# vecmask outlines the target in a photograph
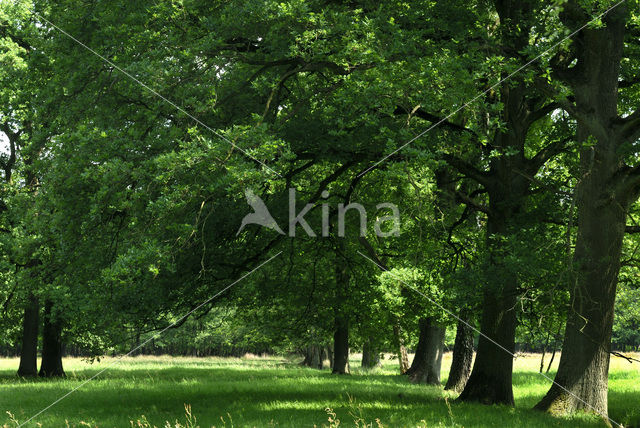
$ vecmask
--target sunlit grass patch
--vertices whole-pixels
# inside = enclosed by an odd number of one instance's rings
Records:
[[[514,384],[516,408],[456,403],[454,394],[435,387],[411,384],[405,377],[397,374],[397,361],[383,359],[383,367],[371,371],[359,369],[358,354],[351,362],[353,376],[333,376],[328,369],[320,371],[299,366],[296,361],[277,357],[249,356],[245,358],[133,357],[119,361],[98,377],[37,418],[42,427],[68,427],[123,427],[164,428],[168,420],[171,427],[186,426],[185,404],[190,405],[190,411],[200,428],[219,427],[260,427],[264,426],[297,427],[330,426],[328,408],[335,415],[333,424],[340,420],[340,426],[406,427],[593,427],[604,426],[602,421],[590,415],[580,415],[569,418],[554,418],[529,409],[548,391],[550,382],[538,374],[540,355],[521,355],[515,361]],[[16,359],[0,359],[0,410],[11,412],[15,421],[23,421],[114,361],[111,357],[93,365],[80,359],[65,359],[66,379],[52,380],[23,380],[15,377]],[[637,404],[640,400],[640,374],[636,365],[613,360],[610,384],[610,410],[612,418],[627,423],[638,421]],[[447,379],[450,358],[448,354],[443,363],[443,383]],[[2,415],[0,421],[8,426],[17,426],[8,415]]]

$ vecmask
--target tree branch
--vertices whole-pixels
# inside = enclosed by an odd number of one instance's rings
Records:
[[[567,144],[574,138],[568,137],[549,144],[543,148],[530,159],[527,160],[526,172],[532,176],[549,160],[565,150],[567,148]]]
[[[640,138],[640,108],[633,113],[626,117],[620,120],[620,124],[621,126],[620,131],[621,139],[626,142],[633,142],[639,138]]]
[[[618,88],[622,89],[629,88],[635,85],[640,83],[640,76],[636,76],[636,77],[628,79],[625,79],[618,82]]]
[[[358,239],[360,243],[366,251],[370,258],[374,260],[378,266],[382,268],[383,270],[388,271],[388,267],[378,256],[373,247],[366,238],[367,237],[360,236]]]
[[[465,176],[476,181],[485,187],[487,187],[489,177],[487,173],[479,170],[469,163],[453,155],[449,154],[443,154],[442,156],[445,161],[452,167],[460,173]]]
[[[490,216],[490,209],[486,206],[474,199],[470,196],[458,191],[455,192],[456,199],[464,204],[473,208],[478,211],[482,212]]]
[[[453,130],[468,133],[472,135],[477,138],[477,134],[472,130],[461,125],[452,122],[447,120],[442,120],[442,118],[426,111],[419,106],[418,106],[411,111],[408,111],[405,107],[398,106],[393,114],[396,115],[406,115],[410,117],[415,115],[415,116],[433,123],[437,123],[442,121],[441,125],[449,128]]]
[[[593,117],[590,113],[583,111],[577,107],[571,98],[558,94],[556,90],[544,79],[536,79],[536,87],[544,94],[548,97],[554,99],[554,103],[559,108],[563,109],[590,132],[594,136],[599,139],[606,139],[608,135],[607,130],[600,126],[601,122]]]
[[[0,37],[9,38],[14,43],[28,52],[32,51],[32,46],[28,43],[21,37],[14,34],[11,31],[10,33],[11,27],[7,22],[0,23]]]
[[[556,102],[552,102],[530,113],[527,118],[527,122],[531,125],[549,114],[555,110],[561,108],[560,103]]]

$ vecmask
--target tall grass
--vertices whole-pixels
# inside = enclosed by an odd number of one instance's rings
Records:
[[[126,358],[40,416],[27,426],[108,428],[115,427],[156,428],[263,427],[462,427],[598,427],[606,425],[599,418],[583,414],[565,418],[556,418],[530,410],[549,388],[549,381],[538,375],[539,356],[527,355],[516,358],[514,377],[515,408],[456,403],[454,394],[437,387],[410,384],[404,376],[398,376],[396,360],[384,359],[382,368],[366,371],[358,369],[358,355],[351,360],[354,374],[350,376],[332,376],[328,370],[320,371],[301,367],[292,360],[275,357],[220,358],[136,357]],[[65,359],[65,368],[69,377],[59,380],[26,380],[15,377],[17,359],[0,359],[0,410],[9,412],[0,423],[7,427],[15,427],[104,367],[110,360],[92,364],[78,359]],[[629,426],[640,427],[640,368],[623,360],[613,359],[610,380],[610,417]],[[450,358],[448,354],[443,364],[443,381],[446,381]]]

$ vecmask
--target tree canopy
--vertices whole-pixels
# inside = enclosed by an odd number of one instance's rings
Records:
[[[518,351],[562,352],[556,380],[536,408],[558,414],[587,410],[607,417],[607,379],[610,357],[640,347],[637,276],[640,114],[640,10],[637,0],[355,1],[152,1],[20,0],[0,3],[0,136],[2,140],[0,199],[0,346],[6,354],[21,354],[20,375],[35,375],[37,350],[42,349],[42,376],[64,375],[61,357],[70,352],[94,358],[109,353],[156,352],[230,355],[245,352],[303,352],[307,362],[330,358],[334,373],[348,373],[349,348],[363,350],[372,366],[382,352],[392,352],[413,381],[440,384],[440,360],[445,345],[454,348],[454,366],[460,365],[459,400],[514,405],[511,367]],[[270,214],[270,228],[243,222],[253,198]],[[407,347],[417,352],[411,369],[401,362]]]

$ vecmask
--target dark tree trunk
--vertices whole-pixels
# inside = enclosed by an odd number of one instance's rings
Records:
[[[580,149],[580,178],[576,191],[576,204],[578,212],[578,231],[574,256],[574,267],[570,306],[559,365],[554,384],[536,408],[556,414],[563,414],[582,409],[608,417],[607,397],[609,360],[615,300],[623,237],[625,232],[628,207],[638,196],[638,176],[624,164],[620,146],[633,139],[637,129],[627,131],[614,125],[625,121],[618,117],[618,82],[624,42],[625,27],[628,12],[623,4],[603,18],[605,26],[595,29],[584,29],[576,36],[577,74],[568,80],[573,90],[576,103],[573,113],[578,119],[577,140],[586,143],[590,137],[594,143]],[[577,2],[570,1],[563,18],[568,25],[576,25],[576,21],[588,21],[588,16]]]
[[[321,346],[319,345],[312,345],[311,354],[312,354],[311,363],[311,367],[314,368],[321,370],[323,369],[323,361],[322,357]]]
[[[409,376],[410,376],[419,369],[421,369],[426,363],[427,344],[428,338],[427,328],[428,320],[425,318],[420,318],[418,321],[418,325],[419,333],[417,345],[414,353],[414,357],[411,364],[410,368],[404,373]]]
[[[557,347],[554,342],[554,346],[552,354],[546,370],[546,373],[549,373],[555,358],[557,350]]]
[[[302,352],[304,356],[304,358],[300,365],[309,367],[310,365],[311,367],[311,354],[309,348],[310,347],[306,347]]]
[[[328,352],[328,348],[326,346],[322,346],[320,350],[320,357],[322,362],[323,368],[324,366],[324,361],[328,360],[332,359],[331,358]]]
[[[350,374],[349,359],[349,339],[348,322],[345,318],[337,317],[335,321],[334,346],[334,360],[332,370],[332,374]]]
[[[445,389],[460,392],[464,389],[471,372],[474,349],[474,332],[468,325],[461,321],[458,321],[456,335],[453,351],[453,355],[451,367]],[[465,321],[469,321],[468,317],[464,317]]]
[[[484,186],[489,197],[489,206],[484,208],[487,215],[487,249],[488,259],[484,288],[483,307],[477,353],[471,374],[459,398],[463,401],[473,401],[488,404],[514,405],[512,386],[513,354],[515,350],[516,317],[518,282],[507,263],[510,258],[520,256],[512,253],[513,247],[507,244],[513,236],[530,228],[530,221],[524,208],[529,195],[532,180],[544,163],[562,149],[563,145],[551,143],[532,158],[525,157],[525,147],[528,131],[535,122],[547,115],[537,89],[520,76],[513,76],[508,83],[501,86],[499,93],[500,99],[504,106],[501,115],[505,128],[495,131],[491,145],[502,154],[489,160],[489,171],[480,172],[454,161],[449,163]],[[504,44],[518,53],[529,46],[531,29],[537,18],[535,9],[540,3],[515,0],[493,1],[501,22],[495,36]]]
[[[539,373],[543,373],[544,367],[545,358],[548,346],[549,346],[551,333],[549,331],[544,345],[543,346],[540,364]]]
[[[346,300],[347,300],[350,278],[343,260],[338,256],[336,262],[336,288],[334,312],[334,340],[332,374],[350,374],[349,359],[349,321],[346,308]],[[345,248],[341,248],[342,253]]]
[[[18,371],[18,375],[24,377],[38,376],[37,365],[37,351],[39,324],[39,306],[37,297],[30,295],[24,310],[22,341],[20,355],[20,362]]]
[[[51,300],[45,301],[44,318],[42,337],[42,358],[39,376],[44,377],[57,377],[65,375],[62,364],[62,342],[61,338],[62,328],[62,324],[59,318],[53,312],[53,304]]]
[[[594,208],[599,205],[598,209],[579,209],[579,225],[575,256],[577,271],[577,282],[571,293],[571,305],[566,327],[559,367],[555,380],[562,388],[554,384],[547,395],[536,407],[557,414],[569,413],[581,409],[598,412],[603,415],[607,415],[607,392],[610,344],[614,312],[614,307],[622,239],[624,233],[626,213],[617,204],[603,207],[601,201],[596,201],[602,189],[592,188],[588,180],[582,185],[583,199],[591,199],[589,205]],[[598,241],[598,246],[589,244]]]
[[[481,326],[482,334],[479,339],[478,350],[471,374],[459,398],[463,401],[475,401],[487,404],[499,404],[514,405],[514,398],[512,388],[513,353],[515,349],[516,314],[514,309],[516,302],[515,295],[513,298],[497,297],[485,292],[483,316]]]
[[[365,342],[363,346],[362,361],[361,366],[364,368],[372,368],[381,366],[380,353],[375,344],[375,338],[369,337]]]
[[[488,404],[499,404],[514,405],[512,385],[513,354],[515,350],[515,335],[517,322],[516,311],[517,282],[515,278],[507,273],[501,266],[505,256],[500,243],[502,237],[507,235],[506,218],[493,214],[488,221],[488,250],[490,251],[491,263],[499,274],[494,284],[488,284],[484,290],[483,311],[477,353],[471,374],[459,398],[463,401],[472,401]]]
[[[409,362],[408,355],[402,334],[402,331],[400,326],[397,322],[393,327],[394,338],[396,345],[398,356],[400,374],[405,374],[409,368]]]
[[[465,385],[470,373],[473,356],[473,335],[472,330],[460,321],[457,326],[456,339],[454,348],[452,365],[446,387],[446,389],[452,389],[459,393]],[[436,170],[435,174],[437,189],[436,210],[435,217],[442,216],[444,221],[447,217],[448,213],[456,213],[455,209],[457,202],[455,198],[457,184],[456,175],[450,168],[443,167]],[[451,267],[452,273],[457,267],[457,261]],[[469,319],[462,310],[461,314],[465,319]],[[448,220],[447,223],[449,223],[454,220]],[[462,264],[466,265],[465,260]]]
[[[308,367],[315,368],[321,370],[323,369],[323,347],[317,344],[311,344],[306,347],[305,352],[305,358],[301,364]]]
[[[413,382],[434,385],[440,385],[441,379],[441,371],[442,359],[444,348],[445,328],[431,317],[419,320],[420,332],[419,340],[414,359],[410,368],[406,373]]]

